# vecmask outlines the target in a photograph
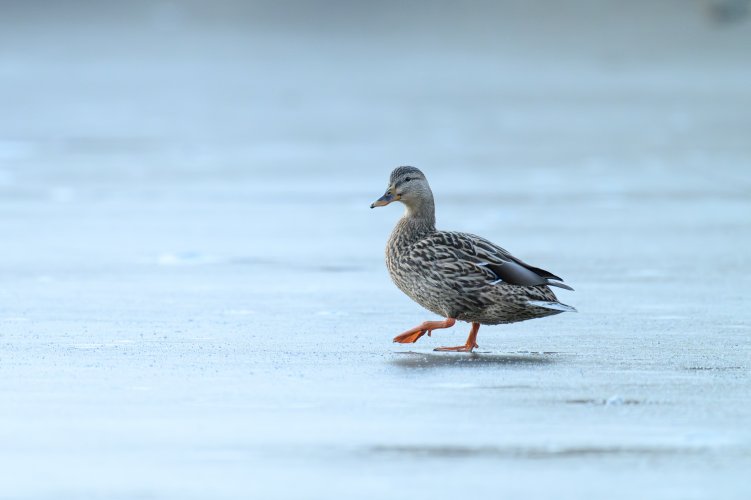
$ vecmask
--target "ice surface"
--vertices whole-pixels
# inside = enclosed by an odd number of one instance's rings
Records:
[[[587,2],[515,3],[466,9],[440,3],[432,10],[412,6],[354,9],[344,2],[282,8],[273,3],[125,3],[107,13],[92,4],[62,3],[36,8],[4,5],[0,43],[0,498],[197,498],[472,498],[745,499],[751,497],[751,352],[748,291],[751,284],[751,84],[749,21],[719,26],[692,2],[614,2],[603,9]],[[481,234],[531,263],[561,275],[576,291],[555,290],[561,300],[580,311],[514,325],[480,328],[478,354],[433,353],[433,347],[463,343],[468,329],[464,323],[405,347],[390,343],[392,336],[431,317],[389,283],[382,250],[400,209],[369,210],[397,164],[416,164],[426,172],[436,193],[439,227]]]

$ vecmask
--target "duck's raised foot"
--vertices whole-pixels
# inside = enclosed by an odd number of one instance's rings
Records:
[[[393,342],[400,343],[414,343],[427,332],[430,336],[430,331],[424,330],[415,332],[400,334],[393,339]]]
[[[453,326],[456,320],[452,318],[448,318],[444,321],[429,321],[423,322],[420,326],[410,329],[394,338],[392,342],[401,343],[413,343],[415,342],[426,333],[430,336],[432,331],[436,329],[449,328]]]

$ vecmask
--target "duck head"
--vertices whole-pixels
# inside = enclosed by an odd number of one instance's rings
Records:
[[[395,201],[400,201],[409,208],[414,208],[422,205],[428,200],[432,201],[433,196],[426,178],[424,174],[417,168],[409,166],[400,166],[393,170],[390,176],[389,186],[384,195],[371,204],[371,208],[385,206]]]

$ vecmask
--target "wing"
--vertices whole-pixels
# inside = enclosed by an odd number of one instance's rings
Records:
[[[561,278],[545,270],[529,265],[513,256],[504,249],[481,237],[465,233],[439,231],[417,242],[411,250],[412,255],[423,256],[418,261],[447,277],[459,279],[465,283],[472,282],[496,284],[503,283],[512,285],[529,286],[547,285],[572,290]]]

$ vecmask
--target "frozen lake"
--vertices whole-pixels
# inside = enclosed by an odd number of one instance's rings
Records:
[[[115,13],[11,8],[0,24],[0,279],[0,499],[121,498],[601,498],[748,499],[751,464],[751,139],[751,31],[748,20],[726,27],[668,1],[656,12],[622,5],[614,14],[581,6],[532,21],[523,6],[462,17],[456,29],[452,15],[383,14],[342,11],[327,21],[306,10],[289,17],[268,6],[256,12],[223,2],[216,12],[145,3]],[[388,280],[382,249],[401,208],[369,209],[397,164],[414,164],[425,171],[436,195],[438,226],[481,234],[529,262],[560,275],[577,290],[555,292],[580,312],[480,330],[478,354],[433,353],[433,347],[463,343],[469,327],[464,323],[405,347],[390,343],[393,336],[433,316],[402,295]],[[310,15],[323,24],[305,30]]]

